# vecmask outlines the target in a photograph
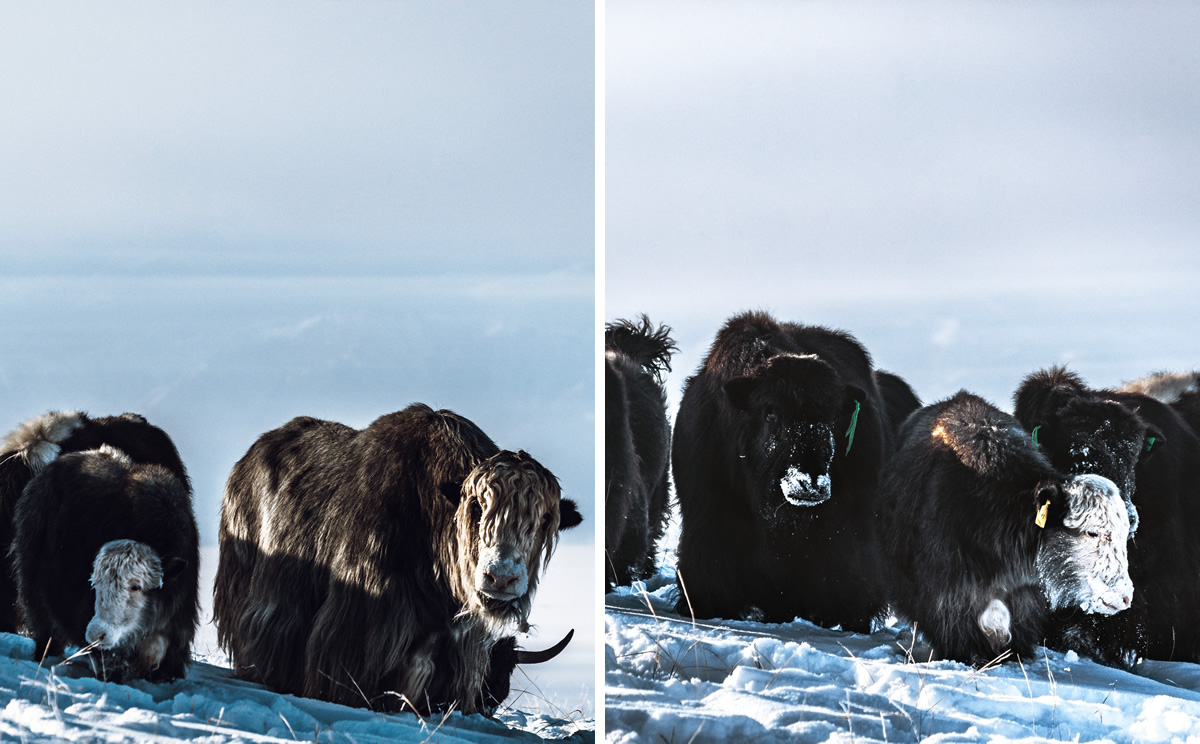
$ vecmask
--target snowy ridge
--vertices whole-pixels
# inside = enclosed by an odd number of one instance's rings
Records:
[[[481,742],[494,740],[540,742],[550,739],[578,742],[594,742],[594,720],[565,721],[503,708],[494,719],[458,713],[420,718],[412,714],[385,714],[272,692],[262,686],[234,679],[227,667],[196,661],[185,679],[163,684],[139,682],[128,685],[107,684],[92,678],[71,678],[33,662],[33,640],[12,634],[0,634],[0,740],[8,741],[191,742],[277,742],[312,741],[363,744],[381,742]]]
[[[1038,647],[1036,659],[1009,662],[978,670],[953,661],[927,661],[930,652],[903,626],[884,628],[868,636],[824,629],[799,619],[787,624],[695,621],[673,613],[674,578],[661,574],[636,591],[623,586],[605,599],[605,736],[610,743],[640,740],[670,742],[739,741],[951,742],[968,741],[1104,741],[1123,742],[1200,740],[1200,665],[1175,662],[1144,662],[1134,674]]]

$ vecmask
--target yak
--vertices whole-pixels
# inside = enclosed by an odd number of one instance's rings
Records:
[[[16,606],[16,587],[7,558],[7,548],[13,541],[13,514],[27,484],[60,454],[95,449],[106,444],[118,449],[137,463],[162,465],[169,470],[190,490],[187,474],[174,444],[164,431],[148,423],[144,417],[131,413],[94,419],[79,411],[52,411],[25,421],[7,435],[0,446],[0,546],[4,546],[0,570],[0,632],[18,632],[22,625]]]
[[[1197,435],[1200,435],[1200,371],[1179,373],[1159,372],[1124,384],[1119,388],[1119,392],[1140,393],[1170,405],[1178,413]]]
[[[765,312],[745,312],[727,320],[695,374],[686,381],[674,431],[672,469],[682,524],[677,570],[680,597],[675,608],[683,615],[787,622],[798,616],[824,626],[867,632],[884,607],[871,520],[864,517],[874,511],[880,469],[893,448],[894,424],[906,403],[915,406],[916,396],[900,378],[889,374],[885,387],[905,394],[886,400],[878,387],[868,352],[849,334],[820,327],[778,322]]]
[[[1113,614],[1129,607],[1133,590],[1127,567],[1128,512],[1115,484],[1099,475],[1064,476],[1057,472],[1014,417],[1002,412],[978,396],[963,391],[911,414],[901,432],[902,444],[887,464],[878,514],[880,540],[891,607],[927,639],[939,656],[974,664],[986,664],[1010,651],[1027,660],[1042,637],[1042,627],[1048,612],[1073,606],[1090,613]]]
[[[561,529],[573,527],[582,519],[573,501],[562,497],[556,477],[527,453],[501,450],[473,422],[452,412],[417,404],[382,417],[363,430],[303,416],[261,436],[232,470],[226,486],[219,527],[220,554],[214,592],[214,615],[220,644],[228,651],[236,675],[288,693],[381,710],[492,712],[508,689],[508,678],[519,659],[512,631],[525,631],[540,568],[548,563]]]
[[[670,336],[670,327],[660,326],[655,330],[644,314],[638,323],[622,319],[605,325],[605,524],[606,590],[653,575],[657,544],[663,533],[669,514],[669,469],[670,429],[667,417],[663,374],[670,371],[670,356],[676,348]]]
[[[1059,366],[1028,375],[1014,396],[1016,417],[1032,432],[1054,466],[1066,473],[1095,472],[1113,480],[1120,487],[1131,514],[1129,569],[1136,588],[1131,610],[1112,617],[1097,617],[1069,611],[1057,612],[1047,627],[1047,646],[1072,650],[1106,664],[1129,668],[1140,658],[1200,661],[1200,630],[1193,621],[1200,613],[1200,548],[1192,538],[1200,520],[1196,483],[1200,481],[1200,440],[1176,410],[1162,402],[1137,392],[1092,389],[1077,375]]]
[[[15,508],[11,556],[25,630],[35,641],[35,654],[60,655],[67,645],[95,647],[88,658],[96,675],[116,683],[130,679],[169,680],[184,676],[191,659],[191,645],[198,625],[199,539],[187,483],[164,465],[135,463],[128,455],[108,444],[95,449],[63,454],[51,461],[29,482]]]

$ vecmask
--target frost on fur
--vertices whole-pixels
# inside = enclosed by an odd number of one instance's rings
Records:
[[[1129,530],[1129,517],[1119,490],[1111,480],[1095,475],[1081,475],[1071,479],[1063,490],[1068,502],[1062,530],[1048,530],[1037,556],[1037,566],[1044,590],[1053,610],[1076,605],[1088,613],[1108,615],[1127,609],[1131,602],[1133,587],[1128,571],[1127,545]]]

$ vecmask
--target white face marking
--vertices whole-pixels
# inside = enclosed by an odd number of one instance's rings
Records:
[[[1114,482],[1100,476],[1087,474],[1073,477],[1063,490],[1067,500],[1067,513],[1064,519],[1064,530],[1048,530],[1038,552],[1037,565],[1045,593],[1053,610],[1076,605],[1088,613],[1110,615],[1128,608],[1132,599],[1133,585],[1128,573],[1127,545],[1129,530],[1129,514]]]
[[[139,635],[138,631],[143,631],[145,611],[152,600],[149,593],[162,586],[162,567],[160,559],[153,549],[143,543],[127,540],[116,540],[103,545],[95,558],[91,582],[96,594],[94,616],[87,626],[85,637],[88,642],[97,642],[100,647],[108,649],[118,646],[128,637]]]

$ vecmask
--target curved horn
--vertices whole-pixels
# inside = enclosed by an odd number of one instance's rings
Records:
[[[516,664],[530,664],[541,663],[549,661],[555,657],[564,650],[572,638],[574,631],[572,628],[560,641],[553,646],[543,651],[526,651],[518,649],[516,652]]]

